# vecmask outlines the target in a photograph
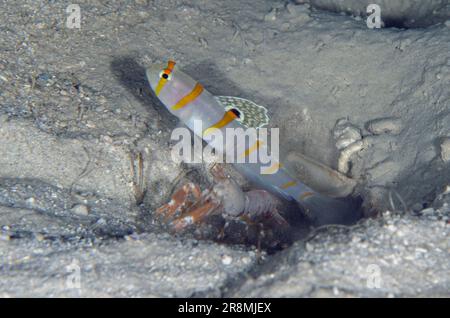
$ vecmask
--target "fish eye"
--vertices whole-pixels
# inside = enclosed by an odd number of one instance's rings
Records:
[[[241,113],[235,108],[233,108],[229,110],[233,113],[239,118],[241,117]]]
[[[159,77],[167,80],[171,80],[172,77],[171,74],[167,74],[165,71],[161,71],[159,75]]]

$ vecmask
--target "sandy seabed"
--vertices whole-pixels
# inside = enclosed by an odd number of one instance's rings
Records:
[[[381,1],[382,14],[386,14],[386,28],[368,29],[361,1],[219,1],[80,1],[81,28],[66,27],[68,1],[21,1],[1,2],[0,13],[0,296],[145,296],[182,297],[197,296],[238,297],[450,296],[449,228],[450,196],[450,19],[448,1]],[[223,244],[168,234],[153,218],[154,209],[167,201],[175,179],[186,168],[173,162],[170,155],[170,133],[179,123],[165,110],[149,90],[144,71],[149,64],[166,62],[170,58],[213,94],[244,97],[268,108],[272,127],[279,127],[282,151],[297,151],[335,169],[339,169],[339,124],[348,125],[365,144],[350,156],[347,175],[356,181],[356,193],[363,198],[366,209],[382,212],[378,217],[365,219],[354,225],[322,228],[304,236],[279,253],[259,255],[254,247]],[[141,156],[144,169],[143,198],[136,190],[136,172],[131,168]],[[201,183],[208,178],[201,166],[192,178]],[[73,273],[80,273],[81,281],[73,280]]]

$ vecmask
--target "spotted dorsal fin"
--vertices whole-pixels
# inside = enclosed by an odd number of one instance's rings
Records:
[[[237,97],[227,96],[215,96],[216,100],[223,106],[226,111],[228,111],[232,109],[236,109],[240,114],[239,118],[236,118],[242,125],[248,128],[259,128],[263,127],[268,124],[269,118],[267,114],[267,110],[265,107],[258,105],[253,102],[249,100]]]

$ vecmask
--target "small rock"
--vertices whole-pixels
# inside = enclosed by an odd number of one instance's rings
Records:
[[[426,215],[430,215],[434,213],[435,211],[435,209],[433,208],[428,208],[423,210],[422,209],[421,214]]]
[[[8,121],[9,117],[9,116],[5,114],[1,114],[0,117],[0,124],[6,123]]]
[[[411,208],[414,212],[419,212],[421,209],[422,211],[423,205],[419,203],[415,203]]]
[[[387,225],[386,227],[390,232],[394,232],[397,231],[397,227],[391,224]]]
[[[338,296],[340,292],[338,288],[337,287],[333,287],[333,294],[334,296]]]
[[[89,210],[88,206],[87,206],[83,204],[77,204],[71,209],[73,213],[82,216],[87,216],[89,214]]]
[[[450,20],[447,20],[445,23],[446,26],[450,28]]]
[[[85,125],[87,126],[85,127],[92,128],[96,128],[96,125],[91,121],[87,121]]]
[[[423,248],[417,247],[416,249],[415,247],[415,252],[418,253],[425,254],[429,252],[427,250]]]
[[[225,265],[229,265],[231,264],[233,260],[231,256],[227,255],[223,255],[222,258],[222,263]]]
[[[107,100],[104,96],[101,96],[98,98],[98,102],[101,104],[104,104],[108,101]],[[100,106],[96,108],[102,107]]]
[[[441,157],[444,162],[449,162],[450,160],[450,138],[445,138],[441,143],[440,147],[441,149]]]
[[[398,118],[378,118],[380,119],[375,119],[366,123],[366,129],[374,135],[387,134],[397,135],[402,131],[403,127],[402,121]]]
[[[264,20],[268,22],[273,21],[275,21],[276,20],[277,10],[278,9],[272,8],[269,13],[266,14],[264,18]]]
[[[450,194],[450,185],[446,185],[444,188],[442,195],[443,193],[443,195]]]
[[[281,27],[281,29],[283,32],[288,31],[290,27],[290,23],[283,23]]]
[[[43,234],[39,233],[35,233],[34,236],[34,237],[37,241],[41,242],[45,240],[45,236]]]
[[[0,79],[5,82],[9,82],[8,78],[2,74],[0,74]]]
[[[27,199],[26,202],[29,207],[35,207],[36,205],[36,199],[33,197],[31,197]]]
[[[35,28],[38,29],[43,29],[47,28],[47,24],[46,24],[42,22],[37,22],[39,23],[35,24]]]
[[[97,220],[96,224],[99,225],[106,225],[107,223],[105,219],[103,218],[101,218]]]
[[[292,3],[288,3],[286,6],[287,11],[291,14],[295,14],[296,12],[296,5]]]
[[[50,75],[46,73],[43,73],[39,74],[36,78],[37,81],[47,82],[50,78]]]
[[[207,48],[208,47],[208,43],[206,39],[204,38],[199,38],[199,42],[200,44],[203,48]]]
[[[306,3],[302,2],[304,3],[297,3],[301,5],[299,5],[293,4],[295,3],[290,3],[286,5],[286,8],[289,13],[289,14],[298,16],[299,15],[307,13],[311,12],[310,11],[310,5]]]
[[[100,139],[106,143],[111,144],[113,143],[113,139],[109,136],[107,135],[103,135],[100,137],[102,138]]]

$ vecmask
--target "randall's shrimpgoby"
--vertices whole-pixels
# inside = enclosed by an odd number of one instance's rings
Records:
[[[226,96],[214,96],[209,92],[198,82],[175,66],[175,62],[169,61],[166,65],[156,64],[149,67],[146,72],[147,78],[152,89],[164,106],[198,136],[207,142],[213,142],[207,137],[217,130],[223,131],[227,128],[259,128],[267,125],[269,119],[265,108],[248,100],[236,97]],[[274,161],[267,167],[260,161],[253,163],[233,163],[234,167],[248,179],[263,189],[279,195],[288,200],[296,200],[311,216],[316,212],[338,213],[350,211],[354,206],[350,202],[329,197],[318,193],[293,176],[284,166],[281,161]],[[253,144],[248,146],[241,155],[249,156],[252,152],[267,146],[257,139]],[[199,131],[194,127],[194,123],[199,120],[203,123],[204,130]],[[219,148],[219,150],[226,151],[226,149]]]

